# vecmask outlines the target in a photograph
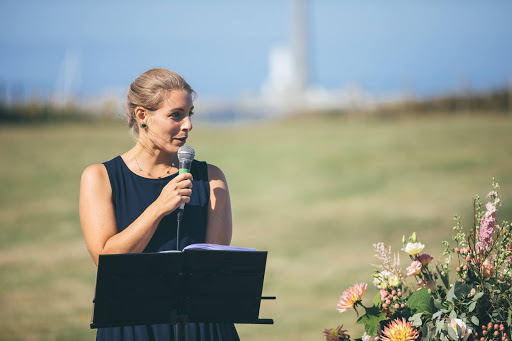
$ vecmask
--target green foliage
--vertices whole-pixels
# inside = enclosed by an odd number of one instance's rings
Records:
[[[424,287],[414,293],[408,298],[407,305],[413,312],[418,313],[433,313],[433,299],[431,294]]]
[[[378,326],[381,321],[386,320],[386,317],[379,308],[373,306],[369,308],[366,308],[366,313],[360,317],[357,321],[358,324],[364,324],[365,328],[365,331],[368,335],[373,336],[377,335]]]

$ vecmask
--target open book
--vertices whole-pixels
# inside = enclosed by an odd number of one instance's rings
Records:
[[[199,243],[195,243],[197,244],[193,244],[186,246],[183,250],[183,251],[190,250],[201,250],[232,251],[258,251],[254,248],[250,248],[231,246],[221,245],[217,244]],[[160,253],[176,252],[180,252],[181,251],[174,250],[170,250],[168,251],[160,251]]]

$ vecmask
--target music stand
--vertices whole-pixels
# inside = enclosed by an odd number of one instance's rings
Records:
[[[177,340],[185,340],[186,324],[190,322],[198,323],[203,322],[262,324],[274,324],[273,319],[258,319],[261,299],[275,299],[275,297],[261,297],[265,270],[267,251],[227,251],[190,249],[183,252],[153,253],[111,255],[100,255],[98,267],[95,297],[94,301],[91,328],[168,323],[177,325],[175,331]]]

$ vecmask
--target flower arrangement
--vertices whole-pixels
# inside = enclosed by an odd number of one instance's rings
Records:
[[[385,247],[383,243],[374,244],[375,255],[379,262],[373,274],[373,283],[379,291],[369,307],[364,305],[362,298],[367,290],[367,283],[356,284],[342,293],[337,305],[337,310],[342,313],[354,308],[358,317],[357,323],[363,324],[366,332],[359,340],[368,341],[433,340],[446,341],[450,340],[511,341],[512,313],[512,224],[506,221],[499,224],[496,219],[501,202],[498,196],[499,185],[493,180],[492,189],[487,196],[488,201],[484,206],[477,195],[473,198],[474,223],[468,234],[464,232],[459,217],[455,216],[454,236],[451,243],[444,241],[444,261],[433,266],[433,256],[423,252],[425,245],[418,241],[415,232],[408,239],[402,238],[403,251],[407,254],[411,261],[410,265],[403,271],[400,264],[400,254],[391,252],[391,247]],[[336,328],[324,330],[327,341],[351,340],[347,332],[341,325]],[[450,272],[455,272],[455,279],[451,283],[449,279]],[[360,315],[359,307],[364,308],[364,314]]]

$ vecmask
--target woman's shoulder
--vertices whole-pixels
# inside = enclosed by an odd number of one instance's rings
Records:
[[[224,172],[217,166],[209,163],[207,165],[208,174],[208,178],[210,182],[215,181],[221,181],[225,183],[227,182],[226,179]]]
[[[95,182],[104,180],[108,180],[108,175],[107,170],[104,164],[94,164],[89,166],[83,171],[82,176],[82,182]]]

